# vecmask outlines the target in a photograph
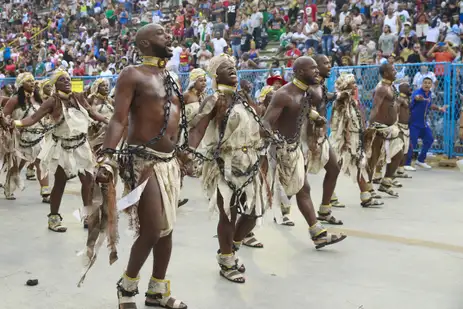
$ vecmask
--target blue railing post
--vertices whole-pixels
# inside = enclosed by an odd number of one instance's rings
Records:
[[[335,91],[336,71],[333,67],[330,77],[326,80],[326,84],[328,91],[334,93]],[[334,101],[334,99],[332,103],[327,105],[327,110],[326,117],[329,121],[331,119],[332,111]],[[329,137],[331,131],[330,127],[328,127],[328,131],[327,133]]]
[[[451,74],[452,74],[450,64],[446,63],[444,67],[444,92],[443,101],[444,99],[443,106],[448,105],[450,108],[451,102],[450,90]],[[449,153],[450,149],[451,140],[451,136],[447,119],[446,119],[449,113],[444,113],[443,115],[444,119],[443,130],[443,148],[444,154],[446,154],[450,157],[451,154]]]
[[[449,88],[446,93],[446,95],[448,91],[449,100],[447,104],[448,104],[448,112],[444,114],[445,120],[444,124],[445,126],[445,132],[447,133],[446,152],[447,155],[450,159],[453,155],[454,151],[454,114],[456,106],[457,100],[457,85],[456,81],[457,77],[457,65],[451,64],[450,74],[446,75],[446,79],[449,79]]]

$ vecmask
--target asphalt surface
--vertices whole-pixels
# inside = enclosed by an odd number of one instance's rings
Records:
[[[265,309],[271,308],[364,309],[458,309],[462,308],[463,264],[463,203],[462,199],[463,175],[455,170],[431,170],[412,173],[414,179],[405,179],[398,199],[384,198],[386,205],[380,209],[363,209],[358,205],[359,193],[356,185],[344,176],[340,178],[336,192],[348,208],[335,210],[335,215],[344,221],[344,226],[335,229],[349,235],[346,241],[316,252],[308,234],[307,226],[295,207],[292,214],[297,226],[290,228],[273,224],[271,209],[266,215],[263,226],[255,232],[264,245],[264,249],[243,248],[239,253],[247,268],[247,282],[243,285],[230,283],[219,276],[215,256],[217,246],[215,217],[211,218],[198,180],[187,179],[181,196],[191,199],[179,211],[174,238],[174,249],[168,274],[173,295],[184,301],[192,309]],[[18,193],[16,202],[0,199],[1,244],[0,257],[0,292],[2,309],[67,309],[92,309],[117,308],[116,283],[125,268],[133,238],[127,228],[126,220],[122,219],[120,230],[119,261],[109,267],[107,251],[104,247],[98,260],[81,289],[76,287],[82,268],[81,258],[76,254],[85,247],[86,232],[72,214],[81,204],[78,181],[74,180],[68,185],[61,212],[69,231],[63,235],[47,231],[48,205],[40,203],[39,188],[37,182],[28,182],[25,191]],[[138,298],[139,308],[144,308],[144,294],[151,271],[151,257],[141,272],[140,294]],[[314,202],[319,205],[323,175],[310,176]],[[33,287],[26,286],[27,279],[38,279],[38,285]]]

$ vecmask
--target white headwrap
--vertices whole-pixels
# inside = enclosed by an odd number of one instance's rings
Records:
[[[53,74],[50,79],[50,83],[53,85],[55,85],[58,79],[63,76],[68,76],[66,77],[70,78],[70,76],[67,71],[61,69],[57,69]]]
[[[235,65],[235,59],[234,57],[224,53],[221,54],[217,56],[215,56],[210,60],[208,68],[208,72],[212,79],[212,88],[216,90],[217,88],[217,83],[216,81],[217,75],[216,73],[219,66],[224,62],[230,62],[234,67]]]
[[[106,83],[109,87],[110,85],[110,83],[108,79],[102,78],[98,78],[98,79],[94,81],[90,89],[90,96],[94,96],[98,94],[98,91],[99,87],[102,83]]]
[[[206,78],[206,74],[208,74],[203,70],[199,68],[195,68],[197,69],[193,69],[190,73],[189,78],[188,90],[194,87],[194,86],[196,82],[199,78]]]
[[[355,76],[352,74],[341,74],[340,77],[338,77],[335,83],[335,87],[337,92],[347,91],[351,92],[353,89],[352,90],[352,85],[355,84],[356,80]]]
[[[29,81],[35,81],[34,77],[31,73],[27,72],[19,74],[16,78],[15,85],[16,89],[19,89],[22,85],[23,87],[24,82]]]
[[[50,79],[44,79],[39,81],[38,80],[38,85],[40,97],[43,100],[45,100],[45,96],[46,96],[43,91],[44,87],[48,84],[51,84]],[[53,87],[52,86],[52,95],[54,91]]]

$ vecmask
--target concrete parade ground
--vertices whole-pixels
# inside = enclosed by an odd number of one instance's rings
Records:
[[[167,279],[171,280],[172,294],[186,303],[190,309],[420,309],[463,309],[463,174],[455,170],[434,169],[429,171],[408,172],[414,179],[399,179],[404,184],[399,199],[384,197],[385,205],[380,209],[362,209],[359,204],[359,188],[346,177],[340,176],[336,192],[341,201],[347,204],[346,209],[334,209],[334,215],[344,221],[344,226],[329,229],[348,233],[348,238],[340,243],[317,251],[309,237],[307,226],[295,206],[292,214],[296,227],[277,226],[273,221],[272,209],[268,211],[262,227],[255,231],[258,239],[264,243],[265,249],[242,248],[239,254],[247,269],[245,285],[231,283],[220,277],[216,261],[217,239],[213,237],[216,233],[216,217],[211,218],[198,179],[186,179],[181,195],[190,201],[179,209],[174,238],[174,248]],[[82,270],[82,258],[76,255],[85,247],[86,232],[71,213],[81,206],[80,183],[74,178],[67,186],[61,212],[68,230],[64,235],[47,230],[48,205],[40,203],[38,182],[26,181],[26,190],[17,193],[18,200],[10,202],[0,197],[0,266],[0,281],[1,309],[117,309],[116,283],[125,268],[133,239],[128,229],[126,217],[121,215],[119,254],[119,260],[109,267],[107,248],[102,248],[97,262],[81,288],[76,287]],[[139,308],[144,308],[144,295],[151,272],[152,262],[151,256],[141,271],[140,293],[137,297]],[[319,207],[323,175],[310,176],[314,203]],[[39,279],[39,285],[30,287],[25,284],[28,279]]]

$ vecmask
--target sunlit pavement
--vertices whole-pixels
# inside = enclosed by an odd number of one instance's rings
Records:
[[[296,223],[294,228],[279,226],[273,223],[271,209],[266,215],[263,226],[255,232],[264,245],[264,249],[243,248],[239,253],[247,268],[247,282],[243,285],[229,283],[219,276],[215,256],[217,246],[215,217],[211,218],[198,180],[187,179],[182,194],[189,202],[180,209],[174,237],[174,250],[168,274],[173,295],[186,302],[191,309],[254,309],[258,308],[375,309],[462,309],[463,267],[463,174],[453,170],[439,170],[410,172],[414,179],[403,179],[399,199],[384,197],[386,205],[379,209],[362,209],[358,204],[359,194],[357,187],[347,178],[341,177],[336,191],[341,201],[347,204],[347,209],[334,209],[334,215],[346,223],[339,229],[350,236],[343,242],[316,252],[308,234],[307,227],[295,206],[292,213]],[[17,201],[0,200],[1,245],[0,254],[0,289],[2,309],[51,309],[55,308],[92,309],[117,308],[116,283],[125,268],[132,241],[125,219],[122,220],[118,262],[109,267],[107,250],[103,247],[96,266],[91,270],[82,288],[77,287],[82,265],[77,253],[85,247],[86,232],[71,213],[81,205],[78,180],[73,180],[68,186],[61,212],[69,231],[63,235],[47,231],[48,205],[40,203],[38,183],[28,181],[26,190],[17,194]],[[144,308],[144,295],[150,275],[152,262],[151,257],[141,272],[138,300],[139,307]],[[310,177],[315,205],[320,204],[322,175]],[[39,279],[39,284],[33,288],[25,285],[27,279]]]

